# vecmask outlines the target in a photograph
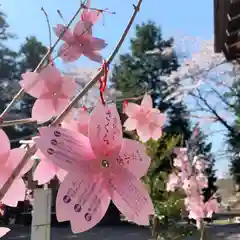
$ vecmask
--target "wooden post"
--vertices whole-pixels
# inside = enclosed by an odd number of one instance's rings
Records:
[[[51,230],[51,207],[52,203],[51,199],[52,197],[52,193],[50,187],[48,190],[47,188],[41,189],[40,188],[34,190],[34,200],[32,216],[31,238],[31,240],[50,240]]]

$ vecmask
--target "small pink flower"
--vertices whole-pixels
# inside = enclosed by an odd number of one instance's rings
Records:
[[[180,179],[175,173],[171,173],[169,176],[169,178],[167,184],[167,191],[173,191],[177,188],[178,188],[180,183]]]
[[[3,130],[0,130],[0,143],[1,147],[0,154],[0,188],[1,188],[11,175],[13,171],[20,162],[25,154],[25,150],[22,148],[10,149],[10,144],[9,140],[7,136]],[[26,189],[22,176],[26,173],[31,169],[33,162],[29,161],[14,181],[5,195],[1,201],[4,204],[9,206],[16,207],[18,203],[18,201],[24,201]]]
[[[201,172],[205,170],[208,166],[208,165],[204,158],[200,156],[195,156],[193,160],[193,164],[196,170],[201,171]]]
[[[198,173],[200,174],[197,174],[196,179],[198,183],[200,189],[207,188],[208,186],[208,179],[206,175],[202,173]]]
[[[209,218],[211,218],[213,213],[215,213],[219,212],[219,202],[218,204],[217,199],[213,198],[209,199],[205,204],[205,208],[206,216]]]
[[[64,25],[58,24],[54,29],[57,36],[61,38],[65,42],[60,48],[58,53],[64,62],[70,62],[75,61],[80,58],[81,54],[87,57],[93,61],[102,63],[103,59],[99,52],[101,50],[107,46],[105,40],[98,38],[92,36],[92,25],[95,21],[92,16],[92,12],[83,13],[82,20],[79,21],[74,28],[73,32],[68,28],[62,37],[61,34],[64,31],[65,27]]]
[[[27,72],[22,75],[23,80],[20,81],[21,87],[29,94],[36,98],[37,98],[32,109],[32,118],[41,121],[47,121],[52,117],[58,115],[67,105],[70,101],[71,97],[73,97],[76,91],[76,84],[71,78],[62,76],[56,67],[52,65],[49,65],[43,69],[40,73],[31,72]]]
[[[125,216],[138,224],[145,225],[149,225],[149,215],[154,213],[152,202],[147,191],[142,185],[139,178],[145,175],[150,163],[150,158],[146,155],[144,145],[136,141],[122,138],[122,128],[120,119],[115,105],[105,106],[99,103],[90,116],[88,137],[76,132],[61,128],[49,128],[45,127],[40,129],[40,138],[35,140],[37,145],[43,154],[57,165],[68,172],[63,182],[60,186],[57,197],[56,210],[58,221],[65,221],[70,220],[73,233],[86,231],[93,227],[102,219],[106,212],[111,200]]]
[[[158,140],[162,135],[162,128],[165,121],[165,115],[161,113],[160,112],[159,110],[152,107],[152,101],[151,96],[146,94],[143,99],[140,106],[134,103],[128,103],[126,107],[125,108],[125,112],[129,118],[125,121],[124,126],[127,130],[131,131],[136,129],[138,135],[140,139],[144,142],[148,141],[151,137],[154,140]]]

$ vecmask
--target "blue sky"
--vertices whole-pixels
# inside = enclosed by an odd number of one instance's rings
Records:
[[[199,1],[185,0],[143,0],[142,8],[136,19],[135,24],[149,20],[153,20],[162,27],[163,36],[167,38],[171,36],[177,37],[187,35],[185,36],[199,37],[202,39],[211,39],[213,36],[213,0],[203,0]],[[17,49],[27,36],[35,35],[41,41],[48,46],[49,42],[48,32],[45,17],[41,10],[42,6],[48,14],[51,25],[54,26],[58,23],[63,23],[57,13],[58,8],[64,17],[66,23],[69,21],[79,6],[80,0],[1,0],[1,7],[8,16],[8,20],[10,27],[10,31],[16,34],[18,38],[8,43],[10,47]],[[124,29],[133,9],[132,4],[137,2],[137,0],[92,0],[92,6],[103,9],[106,8],[117,13],[115,15],[107,14],[104,15],[104,21],[100,21],[95,28],[95,35],[104,39],[108,42],[108,46],[103,52],[104,58],[108,55],[114,47]],[[218,175],[222,175],[228,164],[226,159],[218,160],[216,166],[218,170]],[[127,39],[121,48],[120,53],[128,52],[129,40],[134,34],[134,28],[132,28]],[[218,140],[223,137],[220,135],[214,138],[215,145],[214,147],[215,151],[222,146],[223,142]],[[93,63],[83,58],[78,64],[84,64],[84,66],[92,66]],[[53,40],[56,39],[53,33]]]

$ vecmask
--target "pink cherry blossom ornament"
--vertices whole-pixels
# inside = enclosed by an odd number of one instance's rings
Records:
[[[31,72],[27,72],[21,75],[23,79],[20,82],[21,87],[29,94],[36,98],[37,98],[32,109],[32,118],[41,121],[47,121],[52,117],[57,115],[66,107],[69,102],[71,97],[73,97],[75,93],[77,88],[75,82],[71,78],[67,77],[63,77],[56,67],[53,65],[49,65],[43,69],[40,73]]]
[[[125,121],[124,126],[127,130],[131,131],[136,129],[139,137],[141,141],[145,142],[152,138],[153,140],[157,140],[161,137],[162,133],[162,128],[165,121],[165,115],[161,113],[160,112],[159,110],[152,107],[152,100],[150,95],[146,94],[143,99],[140,106],[134,103],[128,103],[125,107],[125,112],[128,117],[129,118]]]
[[[89,17],[85,17],[81,20],[75,25],[73,32],[68,28],[65,33],[61,36],[66,26],[59,24],[54,28],[56,35],[66,42],[59,48],[58,54],[64,62],[70,62],[75,61],[83,55],[87,57],[91,60],[101,63],[103,59],[99,52],[100,50],[104,49],[107,45],[104,39],[97,38],[92,36],[92,23]]]
[[[119,116],[115,105],[105,106],[99,103],[90,116],[88,136],[65,129],[61,128],[49,128],[45,127],[40,129],[40,138],[35,140],[37,145],[42,152],[54,163],[69,172],[61,185],[57,196],[56,209],[57,217],[59,221],[65,221],[70,220],[72,229],[74,233],[86,231],[93,227],[102,219],[106,212],[111,199],[119,209],[125,216],[138,224],[145,225],[149,225],[149,216],[154,212],[152,203],[148,193],[144,186],[140,182],[139,177],[146,173],[150,163],[150,159],[145,153],[143,144],[130,140],[126,140],[122,138],[122,128]]]

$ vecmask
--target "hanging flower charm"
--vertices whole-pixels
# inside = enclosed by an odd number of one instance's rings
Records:
[[[141,105],[138,105],[134,103],[129,103],[125,104],[124,109],[124,111],[129,118],[125,121],[124,126],[127,130],[131,131],[136,129],[139,137],[141,141],[145,142],[152,138],[154,140],[158,140],[162,135],[162,128],[165,121],[165,115],[161,113],[158,109],[152,107],[153,103],[152,102],[151,96],[147,94],[146,93],[141,103]]]
[[[70,98],[74,96],[77,88],[75,82],[71,78],[60,75],[62,74],[58,70],[54,65],[49,65],[43,69],[40,73],[31,72],[27,72],[22,75],[23,80],[19,81],[21,86],[27,93],[31,95],[37,99],[32,109],[32,118],[41,121],[47,121],[52,117],[57,115],[67,106],[70,101]]]
[[[70,220],[73,232],[83,232],[95,226],[104,216],[111,200],[128,219],[140,225],[149,225],[149,215],[154,213],[152,202],[148,193],[144,186],[140,182],[139,178],[145,175],[150,163],[150,158],[146,155],[144,145],[136,141],[122,138],[122,128],[119,116],[115,105],[107,106],[99,103],[91,114],[88,132],[88,137],[78,133],[61,128],[40,128],[40,138],[36,139],[36,143],[43,154],[57,165],[68,172],[68,173],[60,187],[57,197],[56,210],[57,217],[59,221],[65,221]]]
[[[87,15],[87,12],[82,19],[78,22],[74,28],[73,32],[69,29],[68,29],[63,25],[59,24],[54,28],[56,35],[62,39],[65,43],[60,47],[58,54],[64,62],[70,62],[75,61],[83,55],[87,57],[91,60],[102,63],[103,58],[98,52],[103,49],[107,46],[105,40],[98,38],[92,36],[92,25],[94,24],[95,20],[92,19],[92,14]]]

